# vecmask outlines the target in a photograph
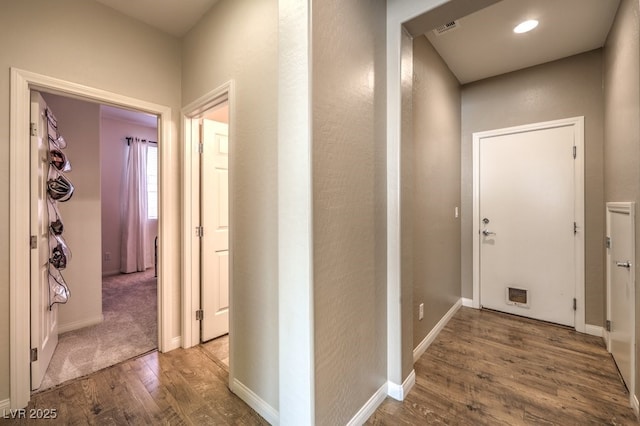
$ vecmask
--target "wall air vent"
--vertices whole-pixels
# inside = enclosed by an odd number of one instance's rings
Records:
[[[433,31],[435,35],[439,36],[447,32],[457,29],[459,25],[458,21],[452,21],[450,22],[442,25],[434,29]]]

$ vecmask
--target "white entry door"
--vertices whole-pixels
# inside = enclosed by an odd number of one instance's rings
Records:
[[[48,159],[48,144],[47,121],[45,114],[46,104],[44,100],[38,92],[31,92],[31,122],[34,127],[30,140],[31,144],[30,221],[31,235],[35,238],[37,247],[31,250],[31,345],[32,351],[37,351],[37,360],[31,360],[31,389],[39,389],[58,342],[58,305],[49,306],[49,278],[48,274],[49,256],[49,219],[47,201]]]
[[[574,150],[575,133],[573,125],[555,125],[550,127],[513,131],[483,136],[474,141],[477,146],[477,211],[475,227],[478,241],[480,301],[482,307],[575,327],[576,267],[576,236],[582,226],[575,215]]]
[[[610,322],[610,329],[608,347],[631,394],[634,395],[635,359],[634,353],[635,339],[635,267],[634,263],[635,255],[635,244],[634,203],[607,203],[607,234],[609,238],[609,248],[607,254],[607,287],[608,297],[607,318]]]
[[[201,306],[203,313],[201,328],[201,341],[207,341],[229,332],[229,205],[228,182],[228,124],[222,123],[203,118],[202,124],[201,203],[201,223],[203,228],[201,259]]]

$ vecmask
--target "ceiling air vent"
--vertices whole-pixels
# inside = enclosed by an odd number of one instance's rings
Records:
[[[445,33],[453,30],[459,27],[459,25],[458,21],[452,21],[450,22],[442,25],[433,30],[434,33],[438,36],[439,36]]]

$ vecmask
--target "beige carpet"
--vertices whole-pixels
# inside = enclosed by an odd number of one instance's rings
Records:
[[[39,391],[52,387],[69,380],[86,375],[157,348],[157,287],[153,269],[140,273],[117,275],[103,279],[103,310],[104,320],[101,324],[69,332],[59,335],[59,342]]]

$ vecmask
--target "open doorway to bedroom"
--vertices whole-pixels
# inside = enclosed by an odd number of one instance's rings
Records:
[[[58,203],[64,226],[65,239],[72,256],[62,272],[71,294],[67,303],[58,305],[58,343],[38,390],[47,389],[72,379],[86,375],[158,348],[158,288],[157,284],[158,200],[158,116],[51,94],[41,93],[48,107],[56,117],[58,130],[66,142],[65,153],[72,167],[66,174],[74,186],[74,195],[66,203]]]

